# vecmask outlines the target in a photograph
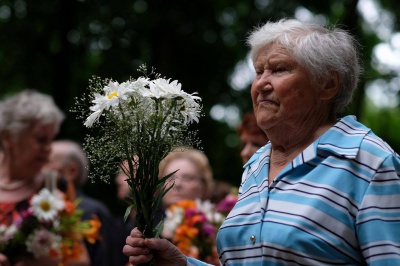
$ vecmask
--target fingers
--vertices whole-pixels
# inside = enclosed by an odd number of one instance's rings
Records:
[[[143,238],[143,234],[136,228],[138,227],[136,227],[131,231],[130,236],[133,237]]]
[[[126,241],[127,245],[126,244],[123,248],[123,253],[127,256],[129,257],[129,262],[134,266],[142,264],[148,262],[154,257],[150,254],[150,250],[144,244],[144,242],[142,238],[139,239],[137,238],[128,237]]]
[[[159,265],[186,265],[186,257],[182,254],[178,248],[169,241],[165,239],[153,238],[148,238],[144,239],[143,234],[136,228],[131,231],[130,235],[126,239],[126,244],[123,249],[124,254],[129,257],[129,262],[134,266],[142,264],[148,262],[155,256],[157,261],[164,264]]]
[[[169,249],[171,244],[172,245],[173,245],[171,242],[165,239],[152,238],[150,239],[144,239],[143,243],[146,246],[150,249],[158,251],[165,251]]]
[[[142,233],[136,228],[131,231],[130,237],[129,235],[126,239],[126,244],[123,248],[123,253],[127,256],[129,257],[129,261],[133,266],[137,265],[142,264],[151,260],[152,256],[150,253],[150,249],[145,245]]]

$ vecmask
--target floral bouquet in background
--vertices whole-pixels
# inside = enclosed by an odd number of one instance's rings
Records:
[[[162,197],[173,186],[173,182],[166,182],[174,173],[159,178],[158,167],[162,159],[177,146],[194,146],[196,141],[195,132],[189,130],[189,126],[193,121],[198,122],[202,108],[200,104],[201,99],[197,96],[182,91],[180,83],[163,78],[153,70],[148,74],[146,66],[142,65],[139,69],[143,76],[120,83],[111,79],[102,79],[94,76],[89,82],[89,95],[76,100],[76,108],[71,111],[81,112],[85,126],[92,129],[91,134],[86,137],[84,147],[93,166],[91,177],[99,177],[108,183],[110,175],[116,175],[119,166],[128,177],[127,181],[131,191],[130,197],[131,201],[125,215],[125,220],[133,207],[136,213],[137,226],[143,233],[145,237],[157,237],[162,229],[162,221],[155,225],[155,216]],[[92,104],[88,108],[88,102]]]
[[[215,211],[216,211],[222,214],[226,217],[232,209],[236,203],[238,199],[238,188],[234,187],[232,187],[228,195],[225,196],[215,207]]]
[[[215,241],[216,239],[216,234],[226,216],[225,214],[217,211],[215,205],[207,201],[202,202],[199,200],[184,200],[172,205],[167,209],[164,227],[163,236],[170,239],[181,251],[185,255],[202,260],[210,264],[216,265],[220,265]],[[225,207],[229,206],[233,206],[226,203]],[[231,210],[225,209],[228,213]]]
[[[82,211],[75,208],[79,202],[72,202],[66,199],[65,195],[59,191],[50,192],[47,188],[43,188],[39,193],[34,195],[31,199],[29,208],[22,212],[20,217],[17,216],[14,223],[8,226],[0,225],[0,252],[13,260],[36,258],[47,256],[60,261],[60,265],[66,265],[67,261],[71,259],[77,259],[83,251],[82,241],[84,238],[93,244],[98,239],[98,232],[101,224],[97,218],[87,221],[81,221]]]

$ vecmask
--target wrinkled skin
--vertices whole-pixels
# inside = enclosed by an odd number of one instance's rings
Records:
[[[186,266],[186,258],[181,252],[178,248],[169,241],[165,239],[152,238],[150,239],[143,239],[143,234],[135,227],[131,232],[130,236],[128,236],[126,240],[126,244],[123,249],[124,254],[129,257],[129,262],[134,266],[149,262],[152,258],[154,256],[157,266]]]

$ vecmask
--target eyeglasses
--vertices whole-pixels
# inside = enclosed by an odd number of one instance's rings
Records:
[[[196,175],[185,174],[181,175],[178,175],[174,177],[186,183],[190,183],[199,182],[203,183],[205,182],[204,178],[199,175]]]

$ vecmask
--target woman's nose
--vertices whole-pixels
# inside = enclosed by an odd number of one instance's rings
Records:
[[[258,92],[271,90],[272,89],[271,80],[271,76],[269,72],[268,71],[264,71],[262,75],[261,75],[255,79],[252,85],[252,89],[257,91]]]
[[[250,149],[249,144],[246,144],[241,151],[240,154],[243,160],[243,163],[246,163],[251,156],[252,155],[251,152],[251,147]]]
[[[182,185],[182,181],[180,177],[176,177],[174,180],[174,187],[177,188],[181,187]]]

